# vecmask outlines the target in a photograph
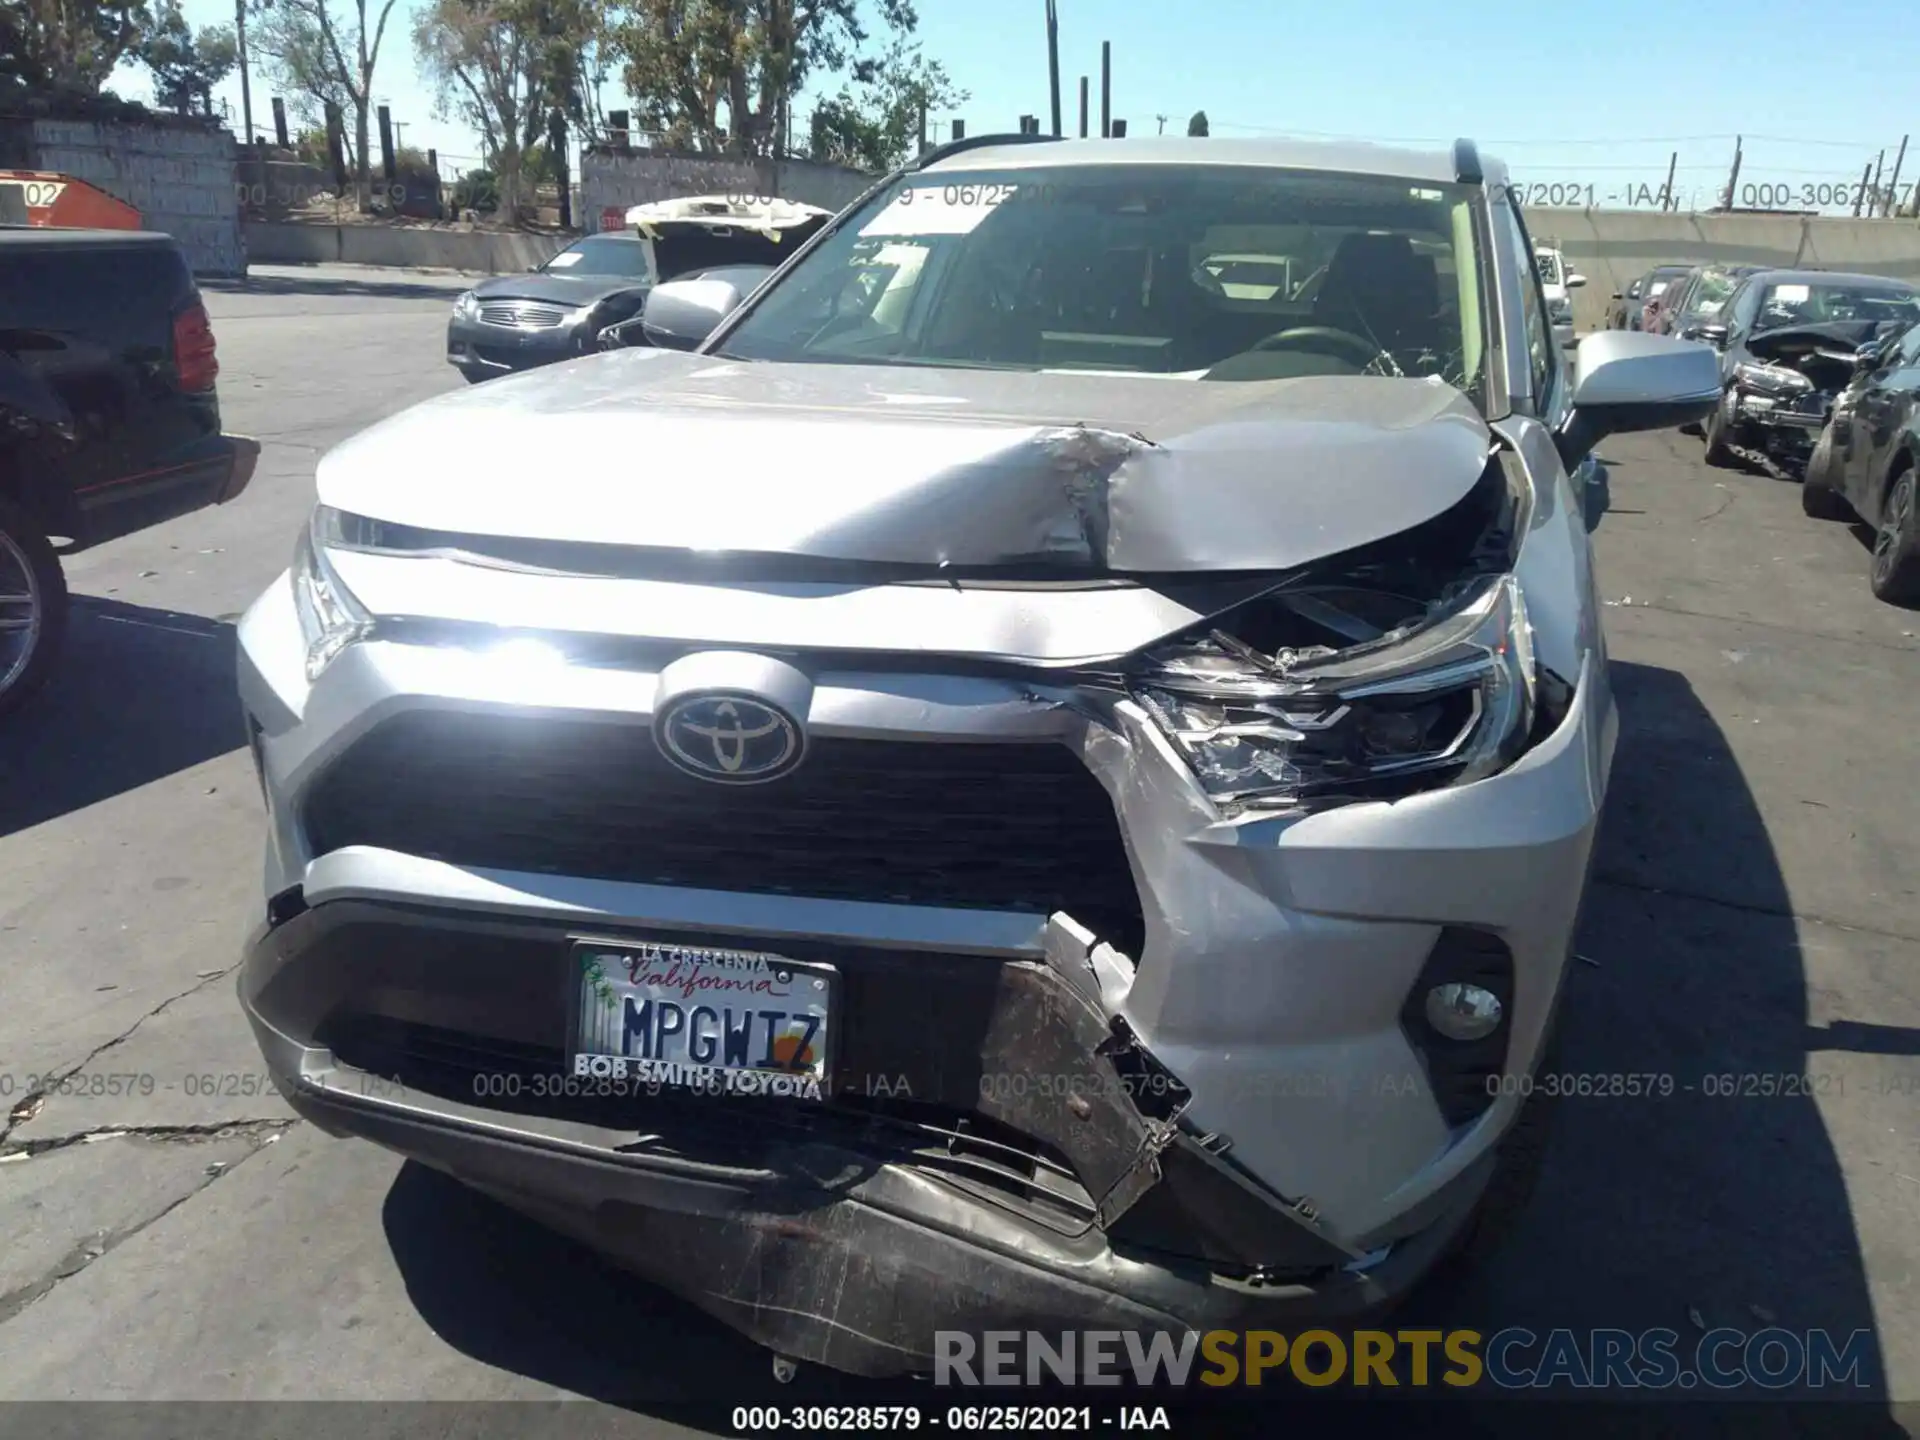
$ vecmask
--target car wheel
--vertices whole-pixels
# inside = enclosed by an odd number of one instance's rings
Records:
[[[1910,605],[1920,601],[1920,535],[1917,531],[1916,515],[1920,510],[1920,473],[1910,464],[1896,479],[1889,494],[1874,541],[1870,586],[1875,597],[1893,604]]]
[[[1802,511],[1811,518],[1832,521],[1843,520],[1851,514],[1851,509],[1841,495],[1832,488],[1830,473],[1832,467],[1833,433],[1830,425],[1822,434],[1805,468],[1801,483]]]
[[[1734,401],[1734,391],[1729,387],[1724,393],[1720,403],[1704,423],[1705,452],[1704,459],[1708,465],[1727,469],[1735,464],[1735,458],[1729,444],[1729,434],[1732,428],[1730,414]]]
[[[0,496],[0,716],[15,710],[46,682],[61,646],[67,624],[69,597],[62,569],[50,543],[29,516],[12,502]]]
[[[491,372],[474,366],[458,366],[458,371],[468,384],[479,384],[490,377]]]

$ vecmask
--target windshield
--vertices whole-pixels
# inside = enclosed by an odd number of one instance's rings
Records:
[[[1738,285],[1740,276],[1733,272],[1718,270],[1706,270],[1700,275],[1690,302],[1690,309],[1698,315],[1713,315],[1718,313]]]
[[[1538,251],[1535,256],[1541,283],[1550,287],[1564,283],[1559,254],[1552,251]]]
[[[1909,322],[1920,315],[1920,295],[1911,288],[1892,282],[1874,284],[1771,283],[1764,292],[1754,327],[1756,332],[1794,326],[1862,320]]]
[[[868,202],[723,338],[716,352],[734,359],[1125,372],[1207,380],[1267,379],[1310,374],[1439,376],[1473,394],[1485,353],[1474,188],[1261,168],[1106,165],[917,175]]]
[[[644,246],[637,239],[611,236],[589,236],[551,257],[541,269],[548,273],[636,278],[645,278],[648,273]]]

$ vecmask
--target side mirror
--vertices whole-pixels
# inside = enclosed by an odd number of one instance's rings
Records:
[[[1693,338],[1717,349],[1723,348],[1727,341],[1729,331],[1727,324],[1710,322],[1694,327]]]
[[[1582,287],[1588,283],[1585,276],[1571,271],[1565,278],[1566,287],[1570,289]]]
[[[640,317],[645,338],[655,347],[685,350],[695,349],[744,298],[734,285],[724,280],[694,280],[668,281],[650,290]]]
[[[1853,361],[1855,372],[1860,373],[1870,372],[1879,368],[1885,356],[1885,344],[1880,341],[1870,341],[1858,347],[1854,353]]]
[[[1601,440],[1612,434],[1670,428],[1707,417],[1721,399],[1719,361],[1708,349],[1669,337],[1639,332],[1607,331],[1585,337],[1577,346],[1571,406],[1566,421],[1553,438],[1564,462],[1570,469],[1580,464]]]

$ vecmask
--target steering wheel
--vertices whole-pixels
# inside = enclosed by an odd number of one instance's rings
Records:
[[[1353,359],[1360,368],[1367,369],[1384,360],[1396,373],[1398,368],[1387,351],[1373,342],[1350,331],[1327,325],[1310,325],[1290,328],[1264,338],[1253,347],[1254,351],[1266,352],[1294,348],[1330,351],[1339,357]]]

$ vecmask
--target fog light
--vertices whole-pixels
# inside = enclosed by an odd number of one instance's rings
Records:
[[[1503,1008],[1500,998],[1489,989],[1471,983],[1447,982],[1428,990],[1425,1003],[1425,1016],[1428,1023],[1436,1032],[1452,1040],[1470,1042],[1485,1039],[1499,1027],[1503,1018]]]

